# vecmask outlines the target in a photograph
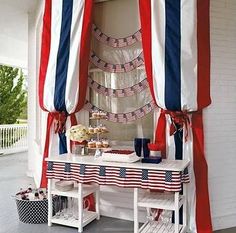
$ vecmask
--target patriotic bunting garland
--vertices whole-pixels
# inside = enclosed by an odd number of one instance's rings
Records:
[[[89,76],[88,82],[88,86],[98,93],[106,96],[113,97],[128,97],[136,94],[139,93],[147,88],[148,88],[148,82],[146,78],[144,79],[140,82],[130,87],[129,87],[122,89],[115,89],[107,88],[104,86],[103,86],[95,81],[90,77]]]
[[[141,52],[138,57],[131,61],[123,64],[111,64],[104,61],[98,57],[96,55],[94,52],[91,52],[90,57],[90,61],[97,67],[106,72],[114,73],[118,73],[129,72],[144,64],[143,53]]]
[[[108,36],[101,31],[94,23],[92,27],[92,32],[95,38],[99,41],[109,46],[116,48],[120,48],[124,47],[129,46],[137,42],[142,40],[141,35],[141,29],[136,32],[132,35],[128,36],[124,38],[111,38],[113,37]]]
[[[67,153],[67,147],[65,131],[65,126],[69,119],[72,126],[77,124],[75,113],[81,110],[85,101],[87,86],[89,56],[90,52],[90,38],[92,22],[92,18],[93,0],[75,0],[71,1],[57,0],[45,0],[43,11],[42,27],[41,48],[41,54],[39,71],[38,86],[39,104],[42,110],[48,112],[47,117],[46,135],[45,140],[42,162],[42,174],[40,183],[40,187],[44,188],[47,187],[46,170],[46,163],[45,159],[52,154],[62,154]]]
[[[210,0],[196,0],[192,1],[186,0],[177,1],[167,0],[139,0],[140,19],[141,23],[143,51],[145,59],[145,69],[147,73],[147,77],[153,98],[157,104],[162,110],[158,118],[156,130],[155,143],[159,145],[163,145],[163,156],[167,156],[168,159],[175,159],[179,160],[186,159],[190,159],[190,177],[191,181],[188,188],[188,218],[189,232],[200,233],[213,233],[212,227],[208,186],[208,175],[207,164],[204,152],[204,134],[202,110],[211,103],[210,90],[210,60],[211,56],[210,49]],[[183,137],[189,135],[187,142]],[[172,137],[173,128],[176,133]],[[173,127],[173,122],[175,125],[176,130]]]
[[[102,111],[106,113],[107,119],[108,120],[112,122],[119,123],[124,123],[131,122],[144,117],[145,116],[149,113],[153,111],[156,106],[153,100],[147,104],[142,107],[131,112],[125,113],[117,113],[107,112],[103,110]],[[84,109],[91,112],[94,111],[99,111],[102,110],[92,104],[88,101],[86,101],[84,107]]]

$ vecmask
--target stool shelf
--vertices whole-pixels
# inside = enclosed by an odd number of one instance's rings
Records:
[[[51,220],[52,223],[62,225],[78,228],[79,222],[79,220],[72,217],[67,219],[66,219],[62,216],[59,217],[53,216]],[[82,223],[83,227],[94,220],[98,217],[98,214],[95,212],[89,211],[85,211],[83,215],[83,221]]]
[[[160,233],[175,233],[175,224],[171,223],[169,223],[167,224],[160,221],[154,221],[152,222],[145,222],[139,230],[139,233],[147,233],[151,232]],[[179,225],[179,233],[182,233],[186,231],[185,227],[184,227],[181,225]]]
[[[96,219],[98,220],[100,219],[99,202],[99,195],[100,189],[98,185],[93,184],[89,185],[80,183],[76,184],[79,186],[69,191],[62,191],[55,189],[52,178],[51,180],[50,178],[48,181],[48,226],[50,226],[55,223],[56,224],[57,224],[74,227],[78,228],[78,232],[83,232],[83,227],[90,223],[92,221]],[[78,219],[72,218],[66,218],[63,216],[53,216],[53,206],[52,199],[53,195],[65,196],[68,197],[77,198],[78,200]],[[96,201],[95,212],[89,211],[84,211],[83,208],[83,198],[91,194],[94,193],[95,195]]]
[[[138,188],[134,188],[134,233],[150,233],[148,232],[157,233],[186,233],[187,227],[187,221],[186,223],[187,216],[186,207],[187,203],[186,198],[187,195],[186,184],[183,184],[183,196],[179,191],[173,192],[151,192],[149,191],[139,195]],[[170,222],[171,223],[164,223],[159,217],[158,221],[148,221],[139,228],[138,216],[139,208],[147,208],[148,213],[152,209],[160,209],[168,211],[173,211],[176,222],[174,224]],[[179,210],[183,205],[183,225],[179,224],[180,219]]]
[[[78,188],[74,187],[76,188],[71,189],[73,190],[67,191],[61,191],[54,188],[52,189],[51,194],[53,195],[64,196],[69,197],[78,198]],[[90,194],[95,193],[98,189],[99,191],[99,186],[95,185],[83,185],[83,192],[82,196],[85,197],[89,195]]]
[[[175,211],[175,200],[174,193],[162,193],[152,192],[148,192],[139,197],[138,202],[138,206],[141,207],[153,208],[171,210]],[[179,208],[183,205],[184,199],[185,198],[183,195],[179,195]]]

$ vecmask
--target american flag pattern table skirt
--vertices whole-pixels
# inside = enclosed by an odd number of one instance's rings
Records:
[[[142,169],[138,169],[122,167],[107,166],[78,164],[73,163],[55,162],[49,161],[47,171],[47,179],[60,179],[74,181],[81,183],[87,183],[92,182],[96,183],[100,185],[112,185],[124,188],[139,188],[156,190],[171,191],[176,192],[181,191],[181,183],[189,183],[189,176],[186,168],[183,172],[171,171],[165,171]]]

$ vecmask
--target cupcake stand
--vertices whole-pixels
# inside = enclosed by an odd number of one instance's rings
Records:
[[[105,128],[100,128],[101,122],[102,120],[106,120],[106,117],[102,115],[98,116],[100,115],[96,116],[92,115],[90,118],[90,120],[92,120],[96,122],[96,127],[98,128],[94,128],[92,132],[90,132],[91,134],[95,136],[96,142],[98,142],[102,144],[100,141],[101,139],[101,135],[103,135],[110,132]],[[95,150],[95,158],[100,158],[98,157],[102,156],[102,152],[105,150],[109,150],[110,148],[108,143],[107,142],[106,146],[98,145],[96,145],[92,147],[88,146],[88,149],[91,150]]]

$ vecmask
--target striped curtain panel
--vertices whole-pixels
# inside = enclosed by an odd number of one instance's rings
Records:
[[[139,4],[145,65],[150,88],[153,98],[160,109],[157,121],[156,134],[155,140],[162,150],[163,156],[172,159],[190,159],[191,163],[189,171],[191,182],[189,186],[189,224],[191,232],[206,233],[212,232],[212,228],[209,201],[207,166],[204,153],[204,139],[202,115],[202,109],[206,107],[211,103],[210,94],[210,51],[209,28],[209,0],[139,0]]]
[[[65,130],[65,125],[68,118],[71,120],[71,125],[77,124],[76,119],[74,114],[80,110],[84,105],[87,87],[88,67],[90,47],[91,19],[93,0],[45,0],[45,4],[43,22],[40,68],[38,85],[39,97],[39,102],[40,106],[43,110],[48,112],[47,128],[47,132],[43,158],[42,174],[41,183],[41,187],[46,187],[46,167],[45,158],[49,156],[49,148],[56,147],[51,142],[57,133],[59,147],[58,148],[60,154],[67,153]]]

